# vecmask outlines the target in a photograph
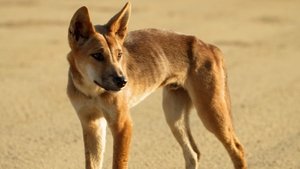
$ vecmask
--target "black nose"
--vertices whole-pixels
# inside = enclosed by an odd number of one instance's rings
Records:
[[[113,78],[114,83],[120,88],[124,87],[126,85],[127,81],[125,77],[123,76],[117,76]]]

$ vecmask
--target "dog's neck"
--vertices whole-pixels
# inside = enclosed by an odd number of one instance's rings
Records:
[[[87,84],[86,84],[81,80],[75,77],[78,75],[74,75],[70,69],[69,71],[69,82],[68,80],[69,85],[73,88],[73,90],[85,97],[91,98],[97,96],[97,90],[94,90],[94,91],[89,88]]]
[[[76,70],[75,72],[72,67],[73,66],[70,66],[69,71],[69,76],[68,74],[69,80],[69,85],[73,86],[74,90],[76,90],[76,92],[81,94],[86,97],[91,98],[97,97],[98,96],[105,92],[105,90],[104,89],[97,86],[93,84],[88,84],[81,74]]]

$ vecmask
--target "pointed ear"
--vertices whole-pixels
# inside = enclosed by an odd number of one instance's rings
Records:
[[[96,31],[95,30],[90,20],[90,19],[87,7],[83,6],[76,11],[71,20],[69,28],[68,38],[71,49],[78,47],[84,43],[90,36],[92,34]]]
[[[127,2],[121,11],[117,13],[114,17],[112,17],[106,25],[108,29],[108,32],[115,34],[117,36],[123,41],[124,38],[127,32],[127,27],[131,11],[131,4],[128,2]]]

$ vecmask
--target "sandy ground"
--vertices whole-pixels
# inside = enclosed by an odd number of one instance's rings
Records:
[[[231,0],[187,1],[173,0],[132,0],[133,9],[130,24],[131,30],[149,27],[162,28],[195,35],[205,41],[218,45],[225,53],[229,76],[229,82],[233,105],[233,115],[237,134],[247,150],[247,157],[250,169],[300,169],[300,72],[299,68],[300,58],[300,0],[255,0],[249,1]],[[67,30],[70,19],[76,9],[83,5],[89,6],[94,23],[104,23],[124,5],[125,1],[110,0],[82,1],[0,0],[0,155],[0,169],[84,169],[84,158],[81,128],[79,121],[65,94],[68,66],[66,55],[69,50],[67,42]],[[184,162],[179,146],[171,134],[165,122],[161,106],[161,92],[158,91],[132,110],[134,125],[134,134],[129,169],[184,169]],[[233,168],[228,156],[223,147],[211,133],[207,132],[194,112],[191,117],[192,130],[202,154],[200,169],[222,169]],[[104,168],[111,168],[112,154],[112,141],[110,131],[108,134]]]

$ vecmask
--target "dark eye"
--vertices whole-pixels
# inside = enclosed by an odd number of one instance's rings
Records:
[[[121,59],[121,58],[123,54],[122,52],[119,52],[117,58],[118,56],[118,60]]]
[[[91,54],[92,57],[98,61],[104,61],[104,57],[102,53],[93,53],[95,54]]]

